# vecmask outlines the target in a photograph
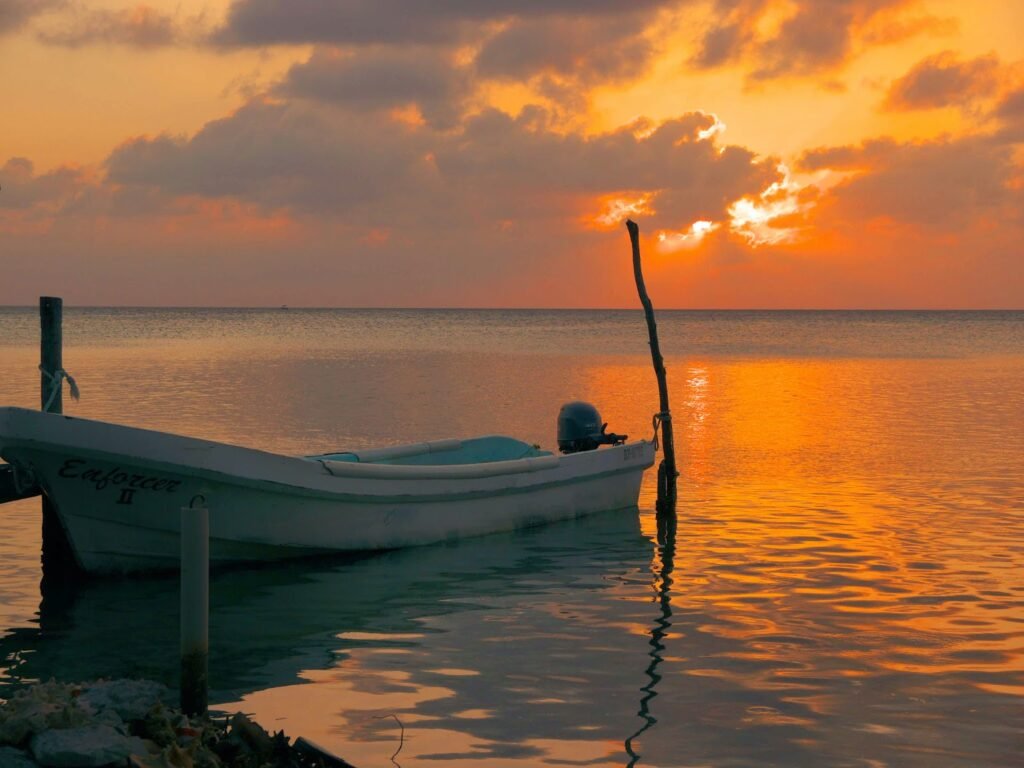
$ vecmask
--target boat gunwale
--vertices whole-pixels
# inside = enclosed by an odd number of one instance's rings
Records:
[[[29,451],[52,453],[56,450],[83,452],[99,460],[155,469],[186,477],[196,477],[222,484],[252,488],[287,495],[375,504],[466,500],[539,491],[554,486],[584,482],[609,475],[645,470],[654,464],[653,442],[644,440],[591,452],[489,462],[495,471],[483,476],[460,477],[452,473],[427,475],[422,471],[427,467],[442,467],[446,465],[395,465],[331,462],[338,465],[396,471],[375,475],[336,475],[318,458],[294,457],[242,446],[107,422],[10,407],[0,407],[0,455],[8,458],[4,449],[3,422],[13,416],[35,420],[49,419],[76,424],[72,429],[103,429],[129,432],[134,436],[158,436],[165,442],[172,441],[174,445],[160,447],[165,452],[194,450],[215,451],[223,455],[212,457],[211,466],[185,462],[178,458],[163,458],[138,452],[131,454],[83,445],[83,435],[76,435],[75,445],[59,443],[55,440],[21,435],[6,441]],[[367,490],[337,490],[323,486],[324,482],[408,483],[427,484],[460,482],[465,485],[498,477],[527,478],[535,482],[488,487],[382,494]],[[608,465],[608,455],[637,447],[643,448],[634,459],[627,459],[619,466],[594,472],[573,472],[581,457]],[[278,474],[285,470],[294,475],[289,480],[271,479],[245,471],[250,465],[237,460],[246,454],[265,463],[278,464]],[[545,459],[548,466],[530,465],[514,472],[502,472],[502,465],[520,464]],[[229,471],[222,464],[236,462],[240,466]],[[44,477],[40,479],[45,490],[49,484]],[[56,425],[56,421],[41,422]]]

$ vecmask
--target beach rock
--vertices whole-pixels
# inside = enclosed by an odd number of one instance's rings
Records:
[[[100,714],[112,710],[124,721],[142,720],[153,706],[166,700],[169,694],[167,687],[155,682],[146,680],[114,680],[91,683],[77,699],[79,706],[94,714]]]
[[[72,685],[45,682],[17,692],[8,702],[0,701],[0,768],[97,768],[104,766],[147,768],[351,768],[348,763],[301,739],[293,746],[283,731],[271,734],[240,712],[229,720],[214,721],[200,716],[190,718],[162,701],[167,698],[167,688],[154,682],[121,680]]]
[[[25,751],[11,747],[0,747],[0,768],[38,768],[38,766]]]
[[[272,736],[241,712],[231,718],[225,736],[216,741],[212,746],[213,753],[223,764],[243,768],[253,768],[257,766],[275,766],[275,768],[299,768],[299,755],[291,747],[288,739],[282,731]]]
[[[268,754],[274,749],[274,742],[270,735],[258,724],[254,722],[242,713],[237,713],[231,718],[230,725],[229,738],[237,739],[239,743],[243,745],[248,752],[263,755]]]
[[[54,768],[92,768],[125,761],[134,749],[138,749],[137,741],[141,744],[140,740],[130,739],[108,725],[92,725],[83,727],[52,730],[36,734],[31,740],[31,751],[36,761],[42,765]]]
[[[133,722],[133,733],[156,744],[161,749],[178,742],[182,729],[190,725],[188,718],[176,711],[168,708],[161,704],[155,704],[143,717]]]
[[[87,725],[90,720],[88,713],[77,705],[76,699],[80,691],[79,687],[49,681],[18,692],[0,708],[0,745],[24,746],[31,736],[50,729],[69,728]]]
[[[159,752],[146,755],[132,754],[130,760],[130,768],[196,768],[207,764],[197,761],[192,750],[184,749],[175,745],[171,745]],[[214,763],[215,768],[219,768],[219,763]]]

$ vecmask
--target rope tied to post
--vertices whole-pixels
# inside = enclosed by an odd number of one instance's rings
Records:
[[[658,450],[659,446],[659,434],[662,424],[671,422],[671,415],[670,411],[661,411],[653,415],[652,424],[654,432],[652,439],[655,449]]]
[[[12,476],[15,493],[19,495],[29,490],[37,485],[34,474],[31,471],[20,468],[17,464],[12,464]]]
[[[77,401],[80,399],[80,391],[74,378],[62,368],[57,369],[54,373],[47,372],[41,363],[38,367],[41,373],[46,376],[50,383],[50,393],[43,409],[44,412],[49,412],[50,408],[59,392],[64,379],[68,380],[71,397]]]

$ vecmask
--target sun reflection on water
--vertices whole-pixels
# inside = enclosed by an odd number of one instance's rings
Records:
[[[652,472],[641,489],[640,510],[500,537],[361,560],[218,576],[212,591],[213,683],[218,704],[253,712],[262,723],[311,738],[360,765],[386,765],[405,728],[401,765],[625,765],[755,765],[1004,766],[1020,761],[1024,659],[1024,354],[934,356],[671,354],[667,360],[681,470],[679,516],[671,548],[659,548]],[[658,395],[646,355],[564,350],[532,355],[499,340],[515,326],[465,334],[410,314],[400,333],[450,335],[450,349],[318,345],[318,325],[263,345],[223,338],[69,348],[64,362],[83,387],[83,401],[67,405],[71,413],[296,453],[502,431],[551,447],[558,404],[575,398],[593,401],[612,430],[649,438]],[[52,675],[76,679],[124,670],[175,679],[176,585],[151,582],[90,586],[66,605],[39,609],[36,508],[22,501],[0,519],[0,553],[9,565],[0,580],[6,611],[3,683]],[[37,406],[35,349],[5,348],[0,402]],[[141,614],[130,644],[108,630]],[[546,318],[531,333],[558,335]],[[784,333],[808,334],[803,321]]]

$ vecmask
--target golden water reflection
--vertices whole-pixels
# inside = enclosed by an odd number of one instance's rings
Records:
[[[313,739],[360,765],[386,765],[405,726],[402,766],[456,763],[496,766],[555,764],[623,765],[629,761],[623,742],[642,727],[641,700],[654,721],[633,743],[640,765],[1012,765],[1022,751],[1020,720],[1024,697],[1024,357],[1015,354],[952,359],[675,357],[667,359],[682,477],[670,591],[659,595],[665,564],[655,546],[653,472],[642,487],[639,520],[610,519],[361,563],[224,579],[214,591],[214,684],[221,704],[253,712],[262,723]],[[243,356],[219,339],[146,346],[69,348],[65,363],[82,385],[84,399],[67,412],[294,453],[502,431],[551,447],[558,404],[578,397],[596,403],[613,431],[649,437],[658,394],[645,356],[449,350],[247,348]],[[174,663],[161,665],[158,647],[173,661],[173,619],[152,617],[148,661],[123,648],[103,649],[104,631],[133,610],[173,612],[174,590],[126,585],[87,592],[59,618],[59,631],[33,634],[38,537],[33,502],[22,502],[0,521],[5,626],[8,679],[74,669],[96,673],[120,663],[173,679]],[[34,350],[4,349],[0,402],[37,406]]]
[[[683,472],[669,629],[664,639],[657,695],[649,704],[658,724],[640,737],[638,764],[685,765],[685,755],[762,755],[766,763],[821,765],[822,756],[862,755],[864,763],[911,765],[995,764],[1018,747],[1024,660],[1024,576],[1019,568],[1024,541],[1019,430],[1002,421],[1009,410],[1022,417],[1020,392],[1012,406],[984,413],[972,405],[979,392],[1010,391],[1024,369],[1017,360],[989,360],[955,369],[930,361],[901,361],[898,367],[876,361],[780,361],[753,363],[679,360],[669,370],[685,372],[674,392]],[[591,607],[536,599],[502,609],[497,623],[519,627],[523,638],[573,642],[565,666],[589,652],[633,646],[633,691],[644,685],[642,658],[658,612],[651,590],[637,591],[637,574],[606,574],[614,600],[630,604],[613,617]],[[603,765],[623,764],[621,742],[520,738],[512,748],[472,730],[460,733],[421,724],[422,742],[407,741],[406,764],[442,759],[512,765],[584,761]],[[642,425],[654,395],[644,363],[595,361],[579,377],[586,384],[580,395],[601,404],[612,427]],[[566,678],[547,673],[509,689],[531,695],[528,702],[574,709],[579,722],[607,718],[616,708],[600,695],[583,701],[564,694]],[[370,725],[375,735],[332,742],[355,758],[372,763],[388,755],[386,733]],[[291,697],[272,690],[246,696],[242,704],[268,716],[286,716]],[[654,539],[653,484],[648,477],[641,501],[643,533]],[[380,668],[375,649],[365,649],[340,679]],[[337,723],[333,714],[305,724],[329,741]],[[488,700],[488,721],[510,716],[500,700]],[[581,626],[600,628],[604,639],[587,641],[577,635]],[[655,552],[646,566],[655,586],[661,562]],[[525,737],[531,729],[511,721],[504,726]],[[976,745],[972,729],[985,728],[985,746]],[[407,713],[431,708],[426,694]],[[414,690],[435,693],[437,689],[411,681]],[[465,689],[453,686],[449,698],[465,696]],[[440,630],[456,634],[457,620]],[[866,745],[860,733],[878,737]]]

